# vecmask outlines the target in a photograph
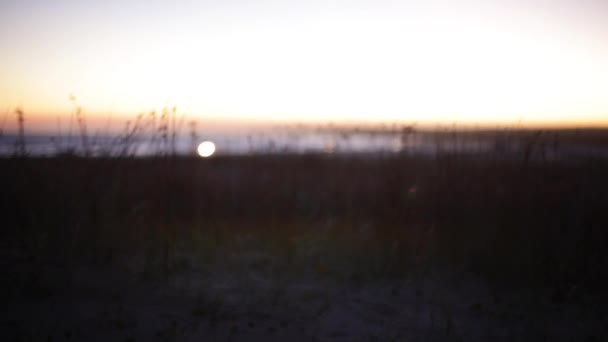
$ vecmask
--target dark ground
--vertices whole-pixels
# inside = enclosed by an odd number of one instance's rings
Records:
[[[588,158],[574,162],[530,158],[480,158],[463,154],[446,154],[433,157],[394,155],[372,157],[323,155],[222,157],[206,160],[164,157],[143,159],[117,158],[6,158],[0,160],[0,213],[2,217],[2,309],[0,325],[4,340],[146,341],[150,340],[257,341],[603,341],[608,335],[607,283],[608,161]]]

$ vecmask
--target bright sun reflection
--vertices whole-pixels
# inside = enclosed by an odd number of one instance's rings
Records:
[[[200,156],[206,158],[212,156],[215,152],[216,148],[214,143],[210,141],[205,141],[198,145],[197,151],[199,155]]]

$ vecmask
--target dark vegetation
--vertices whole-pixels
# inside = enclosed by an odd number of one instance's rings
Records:
[[[431,154],[416,154],[406,149],[414,128],[398,131],[406,148],[400,153],[357,154],[339,153],[266,154],[197,158],[175,154],[176,110],[163,110],[158,122],[154,113],[139,119],[109,146],[96,148],[96,139],[89,139],[80,108],[75,113],[81,137],[81,147],[58,145],[56,156],[28,156],[23,111],[16,111],[19,130],[12,155],[0,159],[1,264],[4,274],[1,297],[7,306],[0,316],[10,338],[18,340],[92,340],[179,340],[201,336],[212,340],[299,341],[328,340],[395,341],[575,340],[596,341],[605,332],[608,273],[608,210],[608,161],[602,152],[607,146],[608,134],[602,130],[426,132],[438,148]],[[134,157],[137,143],[147,128],[160,153],[147,157]],[[450,149],[449,144],[492,142],[490,150]],[[491,296],[468,292],[468,279],[480,279]],[[357,310],[362,317],[381,317],[374,321],[342,323]],[[184,294],[185,283],[194,282],[193,294]],[[589,148],[595,153],[576,156],[572,153]],[[191,124],[193,147],[198,136]],[[371,136],[385,133],[371,129]]]
[[[589,160],[572,164],[557,162],[534,162],[524,165],[519,162],[479,159],[472,156],[449,155],[433,157],[413,157],[390,155],[374,157],[308,155],[218,157],[208,160],[180,157],[134,159],[74,158],[12,158],[0,160],[0,212],[3,218],[3,242],[24,248],[38,257],[68,253],[71,258],[115,257],[145,248],[158,248],[160,254],[165,253],[162,267],[171,267],[172,240],[190,236],[195,232],[212,232],[219,240],[245,228],[248,233],[264,235],[289,249],[291,238],[303,232],[310,233],[331,221],[332,242],[348,244],[365,225],[373,231],[366,239],[366,243],[378,246],[386,264],[380,271],[392,276],[405,273],[417,254],[424,254],[424,263],[467,268],[503,285],[536,286],[576,286],[598,290],[607,285],[608,255],[605,250],[607,238],[608,162],[599,160]]]

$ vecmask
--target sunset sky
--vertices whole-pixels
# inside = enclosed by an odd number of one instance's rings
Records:
[[[422,1],[261,1],[59,0],[0,0],[0,111],[1,116],[21,105],[33,127],[54,126],[59,117],[66,118],[72,107],[68,96],[73,93],[92,121],[108,117],[125,118],[169,104],[176,105],[191,118],[210,121],[248,122],[252,120],[289,122],[344,121],[493,124],[514,122],[579,125],[608,125],[608,0]],[[13,124],[13,114],[8,115],[7,128]]]

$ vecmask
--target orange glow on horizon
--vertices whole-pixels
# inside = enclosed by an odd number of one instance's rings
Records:
[[[28,127],[37,130],[53,130],[68,121],[73,107],[67,95],[75,93],[93,128],[105,127],[110,119],[117,126],[141,113],[175,103],[190,120],[227,125],[322,123],[331,122],[447,124],[492,126],[523,124],[529,126],[608,126],[608,25],[588,15],[584,25],[559,11],[527,7],[524,2],[507,7],[503,5],[459,4],[438,0],[429,5],[367,4],[360,8],[341,7],[313,10],[324,5],[315,3],[310,9],[292,10],[296,5],[257,5],[247,10],[221,6],[213,8],[191,4],[167,13],[164,5],[149,8],[129,3],[118,19],[114,18],[116,8],[103,6],[99,20],[85,5],[60,13],[56,19],[47,15],[48,8],[33,8],[29,23],[11,22],[12,35],[0,34],[0,47],[9,52],[0,58],[0,110],[21,107],[25,110]],[[9,8],[16,18],[28,8]],[[6,128],[15,127],[10,112]]]

